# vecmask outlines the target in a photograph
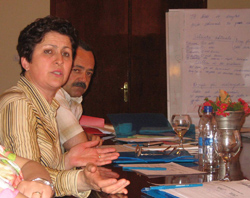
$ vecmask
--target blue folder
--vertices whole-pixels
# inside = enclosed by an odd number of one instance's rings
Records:
[[[135,152],[121,152],[119,158],[115,160],[113,160],[113,163],[117,164],[121,164],[140,163],[163,163],[174,162],[178,163],[189,162],[194,162],[199,161],[191,155],[186,156],[168,155],[153,155],[136,157],[136,156]]]
[[[157,113],[124,113],[120,114],[108,114],[108,116],[110,120],[114,127],[115,129],[119,124],[126,123],[131,123],[132,125],[132,131],[134,131],[136,135],[137,134],[143,134],[147,135],[150,134],[154,134],[169,133],[175,134],[169,122],[163,114]]]
[[[180,198],[178,197],[177,197],[171,194],[158,190],[147,190],[150,188],[143,188],[141,191],[141,192],[154,198],[164,198],[162,197],[167,198]]]
[[[127,137],[135,134],[148,135],[154,135],[171,136],[176,135],[172,127],[167,118],[163,114],[159,113],[122,113],[118,114],[108,114],[108,117],[115,129],[118,138],[119,137]],[[123,132],[122,133],[117,131],[117,126],[118,126],[125,123],[129,123],[133,126],[132,127],[131,131]],[[192,123],[188,131],[186,132],[185,137],[188,137],[195,138],[195,127]]]

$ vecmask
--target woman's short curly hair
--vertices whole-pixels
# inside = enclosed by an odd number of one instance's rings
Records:
[[[17,50],[20,58],[19,64],[20,63],[22,70],[21,74],[25,74],[25,69],[22,67],[21,62],[21,57],[25,57],[28,62],[32,62],[32,57],[35,46],[42,41],[46,33],[51,32],[57,32],[63,35],[65,35],[69,37],[71,42],[73,54],[73,60],[75,56],[78,43],[78,33],[77,31],[70,22],[64,19],[56,17],[50,16],[46,16],[46,17],[37,19],[33,22],[24,28],[20,33],[18,40]]]

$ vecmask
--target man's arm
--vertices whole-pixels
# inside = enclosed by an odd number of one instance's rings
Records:
[[[68,101],[66,99],[64,95],[60,89],[56,95],[56,100],[59,102],[60,106],[57,111],[57,115],[56,118],[60,135],[60,141],[64,148],[67,150],[80,143],[86,142],[90,140],[98,140],[100,146],[102,143],[102,141],[99,136],[97,136],[90,134],[86,134],[83,129],[79,122],[78,118],[82,115],[78,114],[82,111],[78,110],[73,111],[76,113],[73,113]],[[75,108],[79,108],[79,105],[78,107]]]
[[[83,130],[83,129],[79,123],[79,120],[76,118],[80,116],[80,115],[78,111],[77,115],[74,114],[71,109],[69,103],[65,97],[62,91],[63,90],[59,90],[56,95],[55,97],[58,102],[59,102],[60,106],[57,111],[56,120],[57,120],[58,128],[60,136],[60,141],[66,150],[68,150],[72,147],[79,143],[88,141],[88,138]]]
[[[71,150],[69,149],[76,145],[80,143],[88,141],[88,139],[84,131],[82,131],[82,132],[78,134],[66,141],[63,145],[63,147],[67,150]]]

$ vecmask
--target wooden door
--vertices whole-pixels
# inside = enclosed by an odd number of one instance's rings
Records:
[[[124,83],[128,81],[128,6],[128,2],[123,0],[119,1],[107,0],[102,1],[96,0],[73,0],[61,1],[57,0],[55,1],[51,1],[51,14],[57,16],[65,18],[72,22],[74,26],[78,29],[81,38],[87,42],[94,50],[96,62],[95,73],[90,86],[87,92],[84,96],[84,101],[83,105],[84,109],[84,114],[92,116],[102,117],[106,118],[107,113],[128,112],[129,107],[129,103],[124,101],[122,88]]]
[[[85,95],[83,104],[84,114],[92,116],[103,117],[108,121],[107,116],[108,113],[140,113],[144,112],[151,113],[164,113],[167,117],[166,53],[165,12],[170,8],[197,8],[205,6],[204,0],[172,0],[105,0],[51,0],[51,14],[68,19],[79,31],[81,38],[91,45],[95,52],[96,64],[95,74],[92,80],[91,86]],[[123,87],[125,82],[128,82],[128,101],[124,102],[124,92]]]

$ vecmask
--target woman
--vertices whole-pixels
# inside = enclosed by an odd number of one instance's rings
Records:
[[[87,197],[92,189],[114,194],[117,193],[127,193],[126,187],[130,182],[124,179],[117,180],[113,178],[109,179],[102,178],[97,168],[92,164],[88,164],[84,170],[71,170],[73,167],[86,165],[86,161],[93,162],[99,165],[109,163],[119,155],[110,153],[115,149],[99,150],[91,148],[99,143],[94,141],[79,144],[72,148],[67,153],[62,154],[60,146],[57,125],[55,117],[58,104],[54,97],[57,91],[66,81],[69,75],[76,50],[78,41],[75,28],[67,21],[62,19],[48,16],[37,20],[29,25],[20,33],[17,48],[20,58],[20,62],[22,69],[21,77],[16,86],[4,92],[0,98],[0,129],[1,141],[6,147],[21,156],[39,162],[46,167],[54,183],[56,196],[72,195],[78,197]]]
[[[0,197],[17,198],[37,198],[35,197],[47,198],[52,197],[53,193],[53,187],[50,177],[48,173],[41,164],[15,155],[14,153],[10,152],[0,145]]]

